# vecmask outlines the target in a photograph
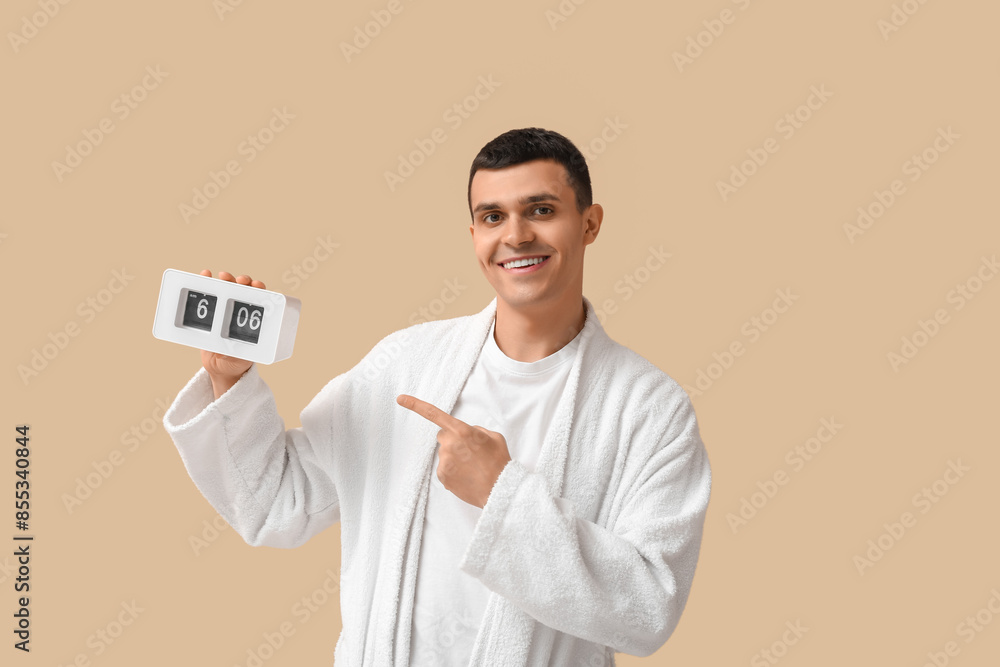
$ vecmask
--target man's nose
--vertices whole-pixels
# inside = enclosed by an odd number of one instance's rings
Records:
[[[508,245],[515,246],[519,245],[533,238],[533,231],[529,221],[518,214],[513,214],[508,220],[504,235],[504,240]]]

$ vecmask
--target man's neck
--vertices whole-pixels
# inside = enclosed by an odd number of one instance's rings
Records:
[[[581,295],[580,299],[554,308],[548,304],[537,306],[530,310],[513,308],[501,299],[497,298],[497,307],[494,338],[501,351],[508,357],[517,361],[528,362],[538,361],[556,352],[574,339],[584,326],[586,315],[586,309]]]

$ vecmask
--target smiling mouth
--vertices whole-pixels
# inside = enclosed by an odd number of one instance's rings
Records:
[[[545,263],[550,256],[541,256],[527,259],[512,260],[509,262],[498,264],[504,269],[510,271],[510,270],[527,269]]]

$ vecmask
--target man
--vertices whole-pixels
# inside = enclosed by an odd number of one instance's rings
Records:
[[[677,625],[693,579],[710,492],[710,467],[690,401],[678,384],[644,358],[607,337],[582,289],[584,248],[597,238],[603,217],[601,205],[593,203],[586,160],[569,140],[555,132],[531,128],[506,132],[487,144],[472,162],[468,191],[473,248],[496,298],[478,314],[418,324],[385,336],[357,366],[330,381],[301,413],[302,427],[285,430],[269,389],[251,363],[203,351],[203,366],[179,394],[163,419],[192,479],[210,502],[249,544],[292,548],[339,521],[342,527],[341,604],[344,626],[335,650],[336,665],[613,665],[615,651],[647,657],[661,647]],[[262,287],[247,276],[222,278]]]

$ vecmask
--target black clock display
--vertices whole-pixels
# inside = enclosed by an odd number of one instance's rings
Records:
[[[233,301],[232,316],[230,320],[228,336],[231,338],[254,344],[258,343],[264,311],[262,306],[237,301]]]
[[[217,296],[188,290],[184,311],[183,322],[184,326],[190,327],[207,331],[211,331],[217,302]]]

